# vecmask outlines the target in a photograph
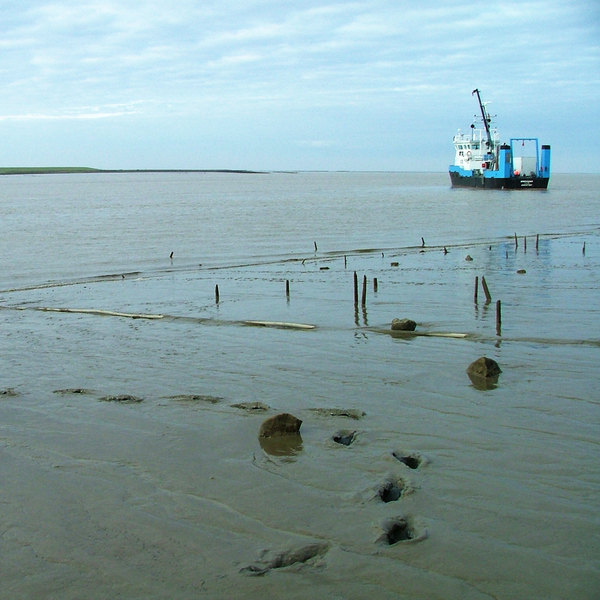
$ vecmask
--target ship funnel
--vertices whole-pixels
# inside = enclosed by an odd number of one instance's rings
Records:
[[[550,178],[550,169],[551,149],[550,145],[542,145],[541,153],[540,168],[540,177],[546,178]]]
[[[512,173],[512,163],[513,165],[511,147],[506,144],[501,144],[499,152],[499,158],[498,163],[499,177],[504,178],[509,178]]]

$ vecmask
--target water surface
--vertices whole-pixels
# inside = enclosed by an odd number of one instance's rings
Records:
[[[445,174],[375,173],[283,173],[259,174],[140,173],[0,177],[1,254],[4,260],[0,282],[0,444],[2,479],[0,556],[3,598],[264,598],[267,594],[289,598],[594,598],[600,582],[598,556],[598,468],[599,238],[598,175],[556,175],[547,192],[451,190]],[[264,418],[285,410],[303,420],[301,443],[271,454],[256,437]],[[467,365],[483,354],[496,360],[503,370],[495,387],[480,390],[465,374]],[[380,540],[389,519],[406,518],[415,539],[390,545]],[[391,336],[391,319],[408,317],[418,322],[417,336]],[[367,278],[366,304],[354,304],[353,274]],[[473,298],[475,277],[486,277],[493,302]],[[382,502],[378,491],[390,480],[404,490],[397,500]],[[250,320],[310,324],[314,329],[251,326]],[[100,400],[124,393],[144,400],[130,405]],[[330,414],[322,408],[364,412],[362,419]],[[339,431],[356,432],[349,446],[332,441]],[[265,413],[234,406],[258,401],[270,407]],[[394,455],[419,457],[417,470],[399,461]],[[496,326],[496,301],[501,299],[502,329]],[[281,556],[304,556],[289,566]]]

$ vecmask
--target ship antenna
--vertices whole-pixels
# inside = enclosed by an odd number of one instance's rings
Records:
[[[482,103],[479,90],[475,89],[472,93],[472,95],[477,94],[477,96],[482,116],[486,131],[488,144],[490,148],[493,148],[493,144],[489,127],[489,123],[491,120],[487,112],[485,105]]]

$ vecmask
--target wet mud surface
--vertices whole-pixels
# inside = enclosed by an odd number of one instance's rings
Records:
[[[177,196],[173,180],[116,177],[97,188],[90,181],[25,179],[3,182],[2,222],[15,224],[0,241],[6,259],[0,301],[2,344],[0,360],[0,542],[1,600],[64,600],[228,598],[232,600],[342,598],[350,600],[490,600],[593,598],[600,584],[596,550],[598,534],[597,387],[599,257],[595,184],[583,194],[581,176],[567,193],[559,187],[542,195],[498,193],[479,203],[472,192],[446,191],[446,178],[423,188],[423,174],[270,174],[259,179],[232,179],[224,190],[211,177],[183,182],[185,192]],[[271,446],[257,436],[265,418],[285,411],[303,420],[299,436]],[[492,384],[471,382],[465,368],[481,355],[495,358],[503,372]],[[493,304],[473,300],[474,279],[485,275],[494,299],[503,301],[502,332],[497,332]],[[352,272],[367,276],[369,287],[365,306],[354,307]],[[520,235],[542,233],[539,250],[515,248],[511,237],[516,226]],[[419,324],[410,336],[390,333],[392,319],[407,316]],[[357,185],[368,200],[357,219]],[[397,221],[399,205],[410,207],[406,226]],[[93,210],[84,210],[82,200],[96,189]]]

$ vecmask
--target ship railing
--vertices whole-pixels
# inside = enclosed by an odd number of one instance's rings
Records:
[[[487,134],[485,130],[479,129],[474,129],[472,132],[466,133],[461,132],[456,134],[453,139],[454,143],[470,143],[474,142],[481,143],[485,143],[487,140]],[[496,129],[491,132],[492,141],[496,144],[499,143],[499,134]]]

